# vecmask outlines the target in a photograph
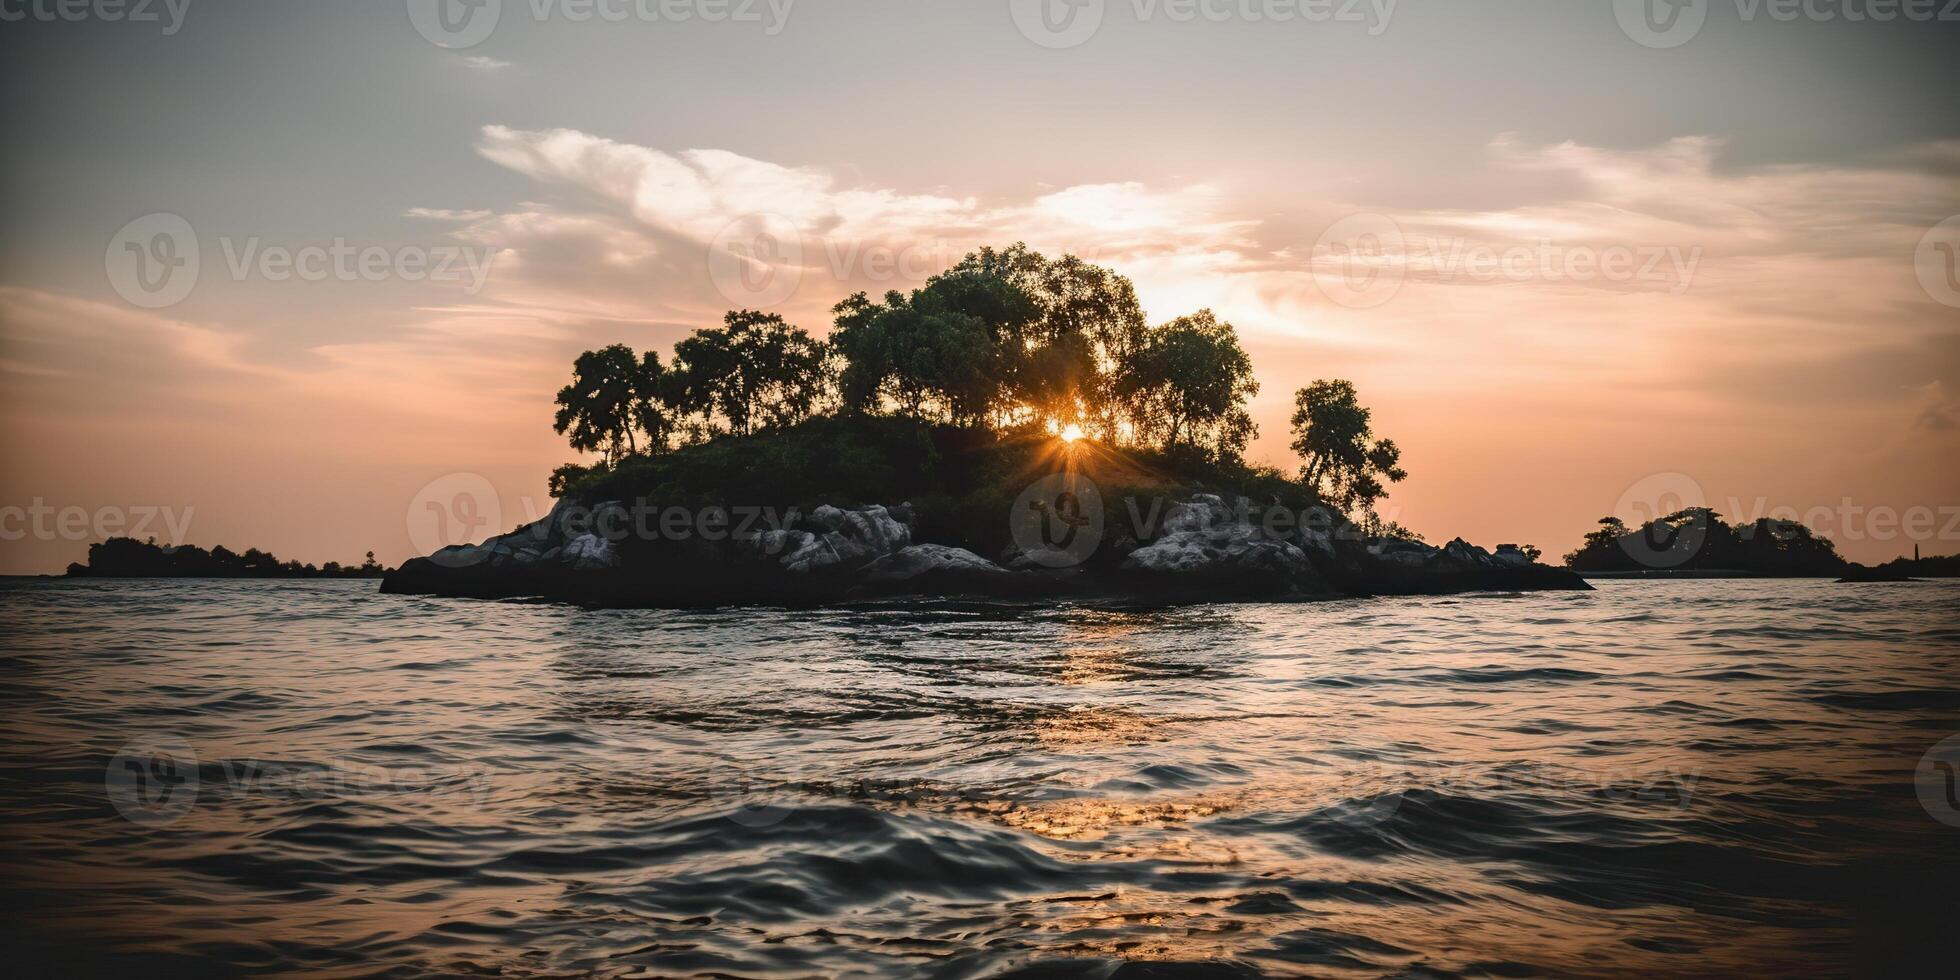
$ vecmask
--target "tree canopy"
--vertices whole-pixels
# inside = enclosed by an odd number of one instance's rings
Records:
[[[1318,380],[1296,393],[1296,409],[1290,423],[1294,437],[1290,447],[1305,460],[1300,478],[1329,503],[1351,511],[1372,512],[1373,506],[1387,491],[1387,484],[1401,481],[1407,474],[1400,466],[1400,450],[1391,439],[1374,439],[1370,410],[1360,405],[1352,382],[1337,380]]]
[[[555,426],[577,450],[601,453],[609,469],[627,457],[791,426],[833,411],[850,416],[894,414],[938,425],[996,433],[1030,426],[1058,431],[1073,425],[1111,446],[1186,450],[1186,455],[1236,466],[1257,430],[1247,407],[1260,388],[1235,328],[1206,309],[1149,327],[1129,279],[1070,254],[1054,259],[1017,244],[978,250],[910,292],[890,291],[878,300],[859,292],[834,305],[831,335],[821,342],[775,313],[750,310],[729,311],[720,327],[696,330],[675,345],[669,361],[616,344],[577,357],[572,382],[558,393]],[[1351,383],[1324,380],[1300,392],[1293,447],[1307,459],[1301,482],[1331,503],[1367,509],[1403,474],[1394,442],[1374,439]],[[576,475],[577,466],[553,474],[555,489]]]

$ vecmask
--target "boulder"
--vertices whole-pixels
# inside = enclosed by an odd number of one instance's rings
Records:
[[[879,558],[866,567],[863,574],[866,581],[887,583],[913,580],[928,576],[977,574],[986,575],[1006,574],[1001,567],[966,549],[935,544],[921,544],[907,547]]]
[[[1201,494],[1174,505],[1166,515],[1156,539],[1131,551],[1121,564],[1124,572],[1158,580],[1182,580],[1195,584],[1222,585],[1230,583],[1256,594],[1328,592],[1302,549],[1263,528],[1247,522],[1215,495]]]
[[[842,568],[856,568],[911,545],[911,534],[908,525],[896,519],[886,507],[877,505],[851,511],[824,504],[805,518],[812,530],[792,529],[764,531],[750,540],[751,547],[760,554],[773,559],[782,569],[799,574]]]

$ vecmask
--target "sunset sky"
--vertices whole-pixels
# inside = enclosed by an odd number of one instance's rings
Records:
[[[664,351],[759,287],[792,322],[825,333],[830,305],[855,290],[907,289],[983,243],[1075,252],[1130,276],[1153,323],[1208,307],[1237,327],[1261,382],[1251,458],[1293,469],[1286,428],[1293,391],[1317,378],[1350,378],[1410,471],[1383,511],[1433,541],[1528,542],[1562,555],[1605,513],[1635,518],[1653,487],[1699,496],[1733,518],[1793,507],[1858,561],[1960,548],[1960,293],[1928,260],[1960,243],[1960,23],[1783,21],[1713,2],[1696,37],[1672,48],[1640,43],[1602,1],[1356,4],[1353,19],[1246,18],[1257,2],[1182,21],[1148,0],[1092,4],[1101,19],[1080,43],[1033,36],[1007,1],[755,4],[746,18],[581,20],[546,0],[504,0],[494,31],[466,49],[433,44],[400,3],[194,2],[176,23],[0,22],[5,137],[0,146],[0,508],[166,508],[190,514],[183,540],[313,561],[410,558],[418,493],[448,474],[478,474],[496,488],[500,531],[547,509],[546,475],[574,456],[551,430],[552,399],[577,351],[615,341]],[[147,309],[117,290],[123,228],[154,213],[179,215],[196,236],[197,278],[182,301]],[[256,259],[340,242],[390,257],[380,274],[293,281]],[[0,540],[0,574],[54,572],[84,556],[94,531]],[[710,251],[788,228],[773,278],[732,276]],[[400,270],[397,255],[465,251],[488,265],[439,281]],[[1868,520],[1873,508],[1934,515],[1917,539]]]

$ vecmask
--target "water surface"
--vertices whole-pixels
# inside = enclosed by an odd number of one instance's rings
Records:
[[[1075,976],[1182,975],[1168,964],[1208,963],[1208,971],[1325,976],[1839,974],[1895,969],[1960,924],[1953,864],[1960,835],[1918,802],[1913,768],[1934,744],[1960,730],[1960,583],[1841,585],[1818,581],[1602,582],[1597,592],[1198,607],[1146,612],[950,603],[809,611],[583,611],[567,606],[379,596],[370,582],[13,582],[0,587],[6,934],[18,957],[59,969],[353,975]],[[184,782],[159,790],[180,755]]]

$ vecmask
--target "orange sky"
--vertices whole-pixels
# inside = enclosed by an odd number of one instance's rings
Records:
[[[1703,502],[1733,517],[1802,516],[1857,560],[1960,551],[1960,270],[1960,151],[1935,37],[1870,29],[1711,22],[1694,44],[1662,52],[1630,42],[1609,17],[1542,3],[1508,13],[1404,8],[1383,31],[1110,21],[1078,49],[1044,50],[977,5],[795,13],[783,31],[509,22],[468,55],[431,46],[400,17],[324,4],[213,11],[168,39],[104,30],[0,51],[50,95],[14,104],[0,165],[0,506],[0,573],[58,572],[104,533],[172,515],[192,544],[263,548],[307,561],[409,558],[429,490],[482,477],[499,530],[544,510],[547,473],[573,456],[550,430],[551,400],[578,351],[614,341],[660,350],[736,305],[771,308],[822,334],[830,305],[851,291],[909,288],[983,243],[1075,252],[1131,276],[1153,323],[1209,308],[1238,328],[1262,384],[1252,458],[1292,469],[1286,426],[1293,391],[1317,378],[1350,378],[1410,470],[1383,512],[1431,539],[1532,543],[1561,555],[1603,514]],[[153,213],[183,214],[200,264],[186,295],[158,305],[128,298],[129,233],[153,246]],[[275,254],[343,243],[380,252],[378,272],[285,276]],[[488,261],[433,278],[401,257],[446,250]],[[1178,66],[1180,86],[1145,85],[1137,66]],[[929,50],[906,39],[948,29],[967,47]],[[879,60],[825,55],[875,43]],[[1840,81],[1806,88],[1806,64]],[[1861,70],[1884,62],[1912,85]]]
[[[576,351],[607,341],[662,347],[742,299],[771,299],[796,322],[822,330],[827,306],[852,289],[905,287],[975,244],[1025,238],[1039,248],[1074,248],[1133,277],[1155,322],[1208,306],[1240,328],[1262,384],[1252,458],[1291,468],[1285,427],[1292,390],[1320,376],[1352,378],[1413,475],[1394,490],[1387,513],[1434,540],[1519,541],[1563,553],[1603,513],[1636,517],[1647,502],[1626,492],[1651,476],[1732,516],[1804,511],[1853,558],[1881,560],[1912,548],[1906,529],[1869,526],[1873,507],[1941,515],[1918,535],[1928,553],[1954,551],[1954,311],[1928,297],[1909,259],[1925,230],[1871,214],[1873,194],[1933,208],[1954,199],[1953,180],[1880,169],[1796,168],[1726,177],[1713,173],[1708,141],[1687,139],[1632,153],[1493,141],[1492,165],[1561,175],[1581,190],[1570,200],[1505,211],[1362,211],[1342,202],[1305,202],[1287,219],[1305,230],[1281,241],[1269,221],[1236,213],[1230,186],[1078,186],[997,204],[847,185],[823,173],[717,153],[672,154],[570,131],[529,132],[487,127],[478,138],[481,156],[552,189],[583,191],[578,208],[536,202],[511,211],[434,218],[454,240],[502,249],[481,292],[430,283],[424,300],[379,316],[390,328],[364,342],[314,345],[290,361],[261,356],[253,329],[284,315],[274,304],[245,322],[205,322],[17,286],[0,290],[6,333],[8,467],[0,500],[87,509],[156,507],[188,512],[192,543],[258,546],[311,561],[409,557],[415,496],[431,481],[455,472],[480,474],[495,487],[506,526],[545,508],[544,477],[572,455],[549,430],[550,400]],[[706,260],[712,248],[752,248],[753,213],[798,230],[760,296]],[[88,543],[59,533],[5,541],[6,572],[55,571]],[[1637,257],[1629,276],[1564,275],[1568,254],[1604,254],[1618,247]],[[198,289],[249,291],[253,285],[206,276]]]

